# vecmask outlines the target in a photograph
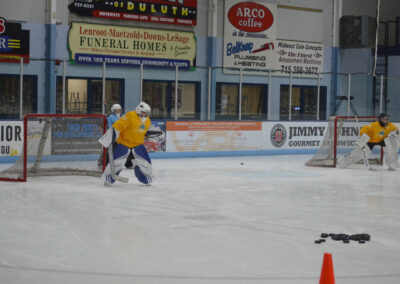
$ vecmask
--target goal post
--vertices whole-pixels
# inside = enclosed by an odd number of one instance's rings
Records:
[[[378,120],[378,117],[374,116],[331,116],[322,142],[320,147],[312,158],[305,163],[305,165],[310,166],[332,167],[336,167],[337,161],[344,155],[350,152],[354,149],[355,143],[360,137],[360,129],[364,126]],[[383,150],[379,147],[375,147],[369,158],[372,164],[382,164],[383,159]]]
[[[19,152],[19,155],[14,155],[14,160],[12,164],[0,164],[0,181],[26,181],[28,176],[48,176],[71,175],[101,176],[103,170],[105,166],[105,150],[97,140],[106,132],[107,123],[105,115],[89,114],[85,115],[75,114],[28,114],[24,116],[23,127],[23,139],[22,148]]]

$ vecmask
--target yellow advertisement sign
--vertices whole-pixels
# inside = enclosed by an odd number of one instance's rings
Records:
[[[105,61],[107,65],[132,66],[140,65],[169,68],[177,66],[181,68],[191,68],[195,67],[196,53],[196,41],[194,33],[165,30],[145,29],[118,26],[78,23],[72,23],[69,33],[68,40],[71,57],[76,63],[89,64],[101,64]]]

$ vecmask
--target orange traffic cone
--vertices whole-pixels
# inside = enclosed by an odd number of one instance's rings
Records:
[[[324,253],[324,257],[322,267],[319,284],[335,284],[334,270],[333,267],[332,255],[329,253]]]

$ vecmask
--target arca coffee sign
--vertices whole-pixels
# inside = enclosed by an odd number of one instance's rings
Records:
[[[266,30],[272,26],[274,22],[274,17],[270,10],[266,7],[257,3],[251,2],[241,2],[231,7],[228,13],[228,19],[232,25],[240,30],[247,32],[261,32]]]

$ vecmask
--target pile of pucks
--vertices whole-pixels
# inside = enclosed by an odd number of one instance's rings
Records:
[[[315,240],[315,243],[318,244],[325,242],[328,237],[331,237],[331,239],[337,241],[341,241],[344,243],[350,243],[350,241],[354,241],[363,244],[366,242],[371,240],[371,236],[370,235],[365,233],[359,234],[348,235],[348,234],[321,233],[321,237],[319,240]]]

